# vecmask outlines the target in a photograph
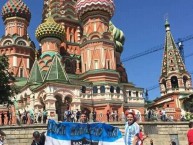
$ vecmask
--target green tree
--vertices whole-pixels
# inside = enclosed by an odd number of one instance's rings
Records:
[[[13,73],[9,72],[9,66],[8,57],[4,55],[0,55],[0,104],[5,103],[11,103],[10,98],[15,92],[16,90],[14,84],[15,79],[13,75]]]

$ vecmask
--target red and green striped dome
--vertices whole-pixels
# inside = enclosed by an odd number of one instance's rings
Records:
[[[81,16],[85,13],[89,11],[98,10],[100,10],[108,12],[111,17],[113,16],[114,10],[115,8],[113,0],[78,0],[76,6],[76,12],[79,18],[81,18]]]
[[[47,37],[54,37],[60,39],[62,42],[64,39],[65,35],[65,31],[63,27],[59,24],[58,25],[50,15],[45,22],[39,25],[37,29],[35,34],[37,39],[38,39],[39,42],[43,39]]]
[[[6,2],[2,9],[2,17],[4,21],[6,18],[13,17],[20,17],[26,19],[29,23],[31,18],[31,13],[29,9],[25,3],[21,0],[8,0],[7,4]]]

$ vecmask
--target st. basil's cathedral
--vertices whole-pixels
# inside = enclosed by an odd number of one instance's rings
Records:
[[[28,34],[28,27],[30,23],[31,13],[27,5],[21,0],[10,0],[2,7],[2,16],[5,27],[5,32],[0,41],[0,54],[6,54],[9,58],[10,68],[17,80],[15,83],[20,90],[19,94],[16,94],[13,99],[16,110],[20,110],[20,112],[33,110],[36,113],[45,109],[47,110],[49,118],[57,120],[63,120],[65,110],[85,110],[89,112],[97,112],[97,120],[105,120],[107,111],[114,112],[121,115],[126,109],[131,109],[144,115],[144,106],[143,89],[137,87],[127,79],[127,74],[120,60],[121,54],[124,47],[124,33],[114,25],[111,20],[115,10],[114,0],[43,0],[42,22],[36,30],[35,35],[40,45],[40,49],[36,51],[36,46]]]
[[[37,50],[34,42],[28,34],[28,27],[30,23],[31,13],[27,5],[21,0],[8,0],[4,5],[2,9],[2,16],[5,27],[5,33],[0,40],[0,54],[6,54],[9,58],[10,70],[16,78],[15,84],[19,88],[20,92],[14,96],[12,98],[16,110],[23,112],[24,110],[37,112],[47,110],[49,118],[61,121],[64,117],[64,112],[67,110],[75,111],[76,110],[85,110],[88,112],[97,112],[97,120],[106,120],[106,112],[116,112],[120,117],[128,108],[140,114],[143,120],[145,109],[144,92],[143,88],[136,87],[134,84],[128,81],[127,74],[120,58],[123,51],[125,38],[123,32],[113,24],[111,20],[115,10],[115,6],[113,0],[43,0],[42,22],[37,28],[34,34],[41,48]],[[186,111],[185,107],[192,95],[193,90],[190,75],[186,69],[181,56],[172,36],[170,29],[170,25],[167,20],[165,25],[166,31],[166,35],[161,75],[159,81],[161,96],[152,103],[150,108],[156,109],[158,108],[165,109],[169,115],[173,115],[175,119],[178,119],[181,112]]]

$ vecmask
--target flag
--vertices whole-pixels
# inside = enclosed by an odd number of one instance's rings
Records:
[[[45,144],[48,145],[94,145],[124,145],[124,141],[122,137],[121,133],[118,128],[108,124],[102,123],[73,123],[67,122],[57,123],[53,120],[49,120],[47,130],[46,139]]]

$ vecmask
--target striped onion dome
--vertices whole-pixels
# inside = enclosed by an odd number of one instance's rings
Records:
[[[31,18],[31,13],[29,9],[25,3],[21,0],[8,0],[7,4],[6,2],[2,9],[2,17],[4,21],[6,18],[13,17],[20,17],[26,19],[29,23]]]
[[[37,29],[35,34],[38,41],[40,42],[43,38],[50,37],[54,37],[60,39],[62,42],[64,39],[65,35],[65,31],[61,25],[56,23],[54,20],[50,15],[45,22],[39,25]]]
[[[94,11],[98,10],[103,11],[104,11],[108,12],[111,17],[112,17],[114,13],[115,7],[113,0],[78,0],[76,6],[76,12],[79,18],[81,19],[82,15],[83,15],[88,12],[91,11],[95,10]]]
[[[123,32],[121,32],[123,31],[114,26],[112,22],[110,22],[109,25],[109,30],[111,33],[114,39],[115,43],[116,51],[121,53],[123,50],[123,46],[125,41],[125,37]]]

